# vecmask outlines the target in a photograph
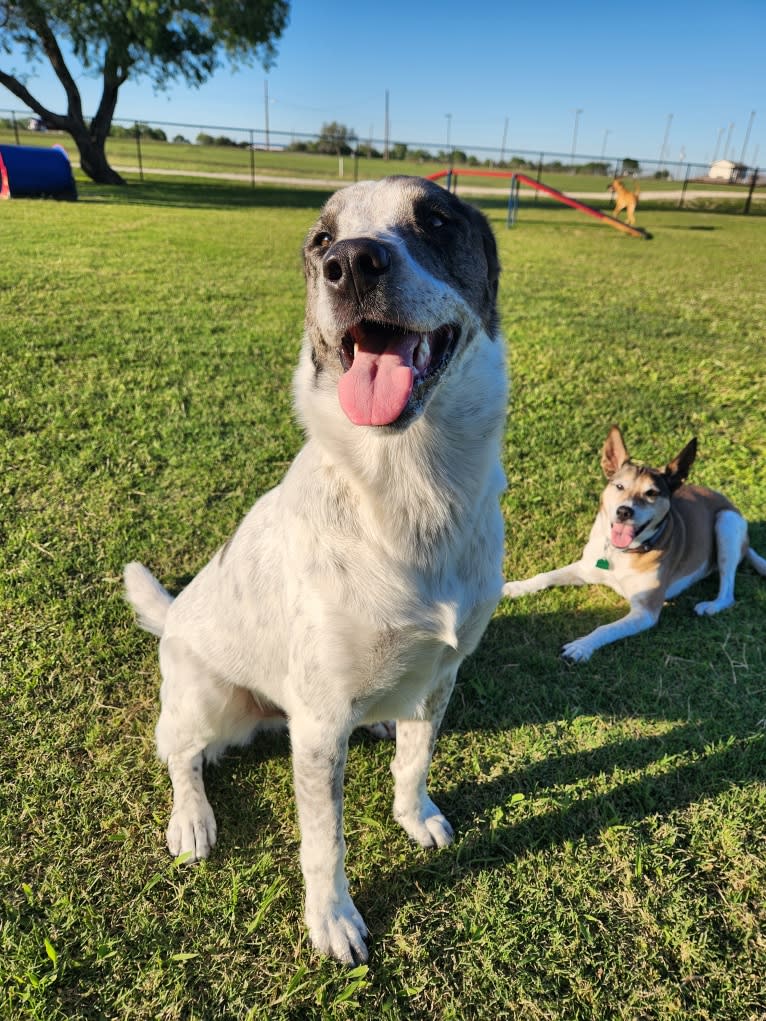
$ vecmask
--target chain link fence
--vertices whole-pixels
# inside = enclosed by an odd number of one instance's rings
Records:
[[[461,168],[513,169],[540,180],[553,175],[573,178],[566,190],[577,190],[579,180],[592,190],[601,178],[607,184],[614,176],[639,179],[643,190],[672,191],[681,206],[690,187],[713,189],[722,197],[741,198],[745,212],[749,211],[755,188],[766,185],[766,175],[735,160],[720,159],[711,164],[599,154],[570,153],[453,143],[449,147],[433,141],[395,141],[373,137],[363,138],[337,124],[327,125],[320,135],[256,128],[166,121],[136,122],[115,118],[106,150],[111,163],[119,169],[138,173],[141,179],[149,172],[195,176],[218,176],[255,182],[269,176],[300,179],[313,183],[374,177],[399,170],[426,173],[449,166],[459,176]],[[51,131],[31,112],[0,109],[0,143],[49,145],[52,138],[73,145],[65,133]]]

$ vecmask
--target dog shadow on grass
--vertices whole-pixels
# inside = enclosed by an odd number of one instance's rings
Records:
[[[405,868],[365,878],[356,903],[378,931],[386,931],[399,905],[391,903],[390,890],[395,881],[403,899],[454,885],[457,876],[503,867],[524,854],[580,841],[594,843],[613,825],[640,829],[647,817],[663,817],[736,788],[766,780],[763,689],[764,661],[755,626],[747,638],[737,637],[736,604],[728,619],[695,617],[693,603],[713,596],[718,581],[712,578],[664,609],[658,629],[597,652],[590,663],[570,666],[558,659],[558,642],[583,634],[617,615],[613,612],[522,613],[494,617],[483,644],[464,666],[444,727],[459,736],[449,744],[466,741],[465,762],[473,762],[472,775],[443,790],[432,784],[431,795],[457,831],[456,842],[433,858],[415,851]],[[751,574],[739,580],[744,602],[765,581]],[[522,732],[532,726],[542,751]],[[535,648],[534,635],[541,635],[541,648]],[[438,777],[439,744],[434,758]]]
[[[347,826],[357,828],[359,814],[379,815],[381,841],[396,840],[390,866],[360,873],[352,882],[357,903],[375,933],[388,931],[398,910],[409,900],[453,886],[457,877],[504,866],[527,853],[577,842],[595,843],[613,825],[640,829],[647,817],[662,817],[735,788],[766,780],[762,685],[764,661],[752,610],[764,580],[745,570],[738,577],[738,604],[715,618],[696,618],[692,606],[716,593],[716,578],[708,579],[666,606],[657,628],[598,651],[589,663],[568,666],[558,655],[560,645],[625,612],[621,605],[582,609],[576,602],[564,608],[534,610],[534,600],[502,604],[477,651],[463,665],[435,754],[431,795],[456,828],[456,843],[439,853],[410,849],[391,816],[392,785],[386,766],[395,748],[358,732],[354,735],[346,785]],[[284,838],[298,840],[289,771],[289,739],[285,733],[261,735],[247,751],[230,754],[207,777],[222,836],[218,855],[261,842],[263,829],[282,829]],[[371,794],[356,775],[353,758],[368,751],[380,761],[380,775]],[[281,787],[275,791],[255,790],[267,773],[278,774]],[[766,525],[750,526],[755,549],[766,547]],[[353,874],[358,858],[357,841],[349,837],[349,867]],[[472,766],[467,769],[449,762],[450,753]],[[446,772],[459,780],[439,786]]]

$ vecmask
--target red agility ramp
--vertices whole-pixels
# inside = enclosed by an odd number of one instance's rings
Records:
[[[428,176],[432,180],[437,180],[445,176],[456,181],[458,176],[482,176],[511,179],[511,199],[517,198],[519,185],[522,184],[583,213],[601,221],[630,236],[651,240],[652,235],[642,228],[632,226],[602,211],[584,203],[524,174],[513,171],[490,171],[461,168],[460,172],[447,170]],[[509,226],[513,223],[509,208]]]

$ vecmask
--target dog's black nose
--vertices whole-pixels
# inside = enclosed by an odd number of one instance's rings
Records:
[[[391,261],[390,252],[384,245],[370,238],[359,238],[340,241],[332,245],[323,258],[323,273],[325,281],[340,293],[360,299],[377,285],[380,278],[390,269]]]
[[[626,505],[620,505],[617,509],[616,514],[617,520],[622,523],[623,522],[628,521],[634,517],[634,509]]]

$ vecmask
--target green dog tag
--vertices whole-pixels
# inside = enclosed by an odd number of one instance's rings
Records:
[[[608,560],[604,558],[597,559],[596,566],[597,568],[605,570],[610,570],[610,565]]]

